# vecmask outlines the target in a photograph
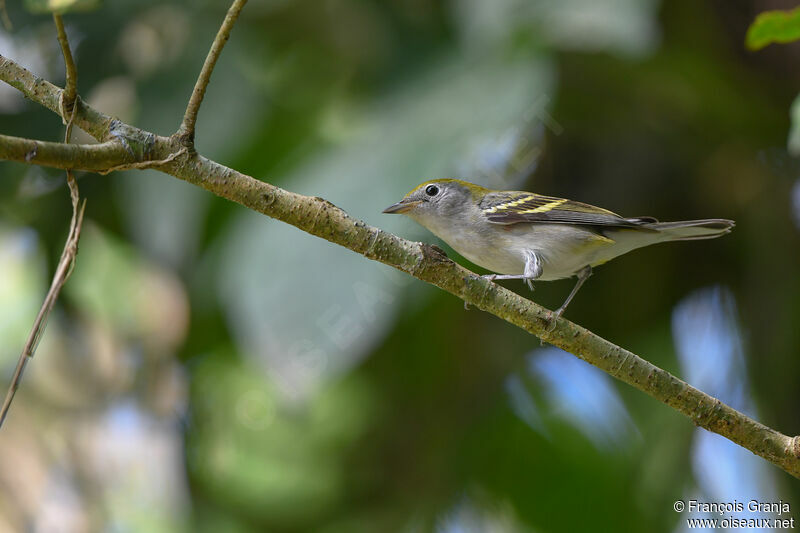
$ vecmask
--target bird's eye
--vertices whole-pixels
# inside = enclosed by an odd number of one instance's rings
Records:
[[[426,194],[429,196],[435,196],[439,193],[439,188],[435,185],[428,185],[425,190]]]

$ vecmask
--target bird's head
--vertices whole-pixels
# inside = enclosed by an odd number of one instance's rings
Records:
[[[426,227],[430,227],[430,223],[454,218],[470,212],[476,208],[480,199],[490,190],[458,179],[437,179],[424,182],[405,195],[401,200],[385,209],[382,213],[397,213],[404,214],[419,222]]]

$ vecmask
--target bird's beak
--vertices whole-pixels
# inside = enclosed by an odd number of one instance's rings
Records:
[[[404,213],[420,203],[422,203],[418,200],[414,200],[404,199],[388,207],[382,211],[383,213],[390,214],[396,213],[400,214]]]

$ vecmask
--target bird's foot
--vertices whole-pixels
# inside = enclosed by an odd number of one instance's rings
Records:
[[[552,333],[556,327],[558,321],[561,317],[564,311],[563,307],[555,311],[548,311],[547,315],[547,319],[548,325],[546,329],[546,333]]]

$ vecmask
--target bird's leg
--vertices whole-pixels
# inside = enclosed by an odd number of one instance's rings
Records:
[[[548,331],[552,331],[555,327],[556,322],[562,315],[566,308],[569,304],[585,281],[592,275],[592,269],[590,265],[587,265],[577,273],[578,281],[564,302],[550,317],[550,326]]]
[[[523,278],[530,290],[534,290],[533,281],[541,276],[543,270],[541,258],[534,252],[530,250],[525,250],[525,260],[526,260],[524,269]]]
[[[523,275],[516,275],[494,274],[482,276],[490,281],[499,280],[521,279],[524,280],[530,289],[534,290],[533,281],[541,276],[543,270],[541,257],[536,252],[529,250],[525,250],[525,263]]]

